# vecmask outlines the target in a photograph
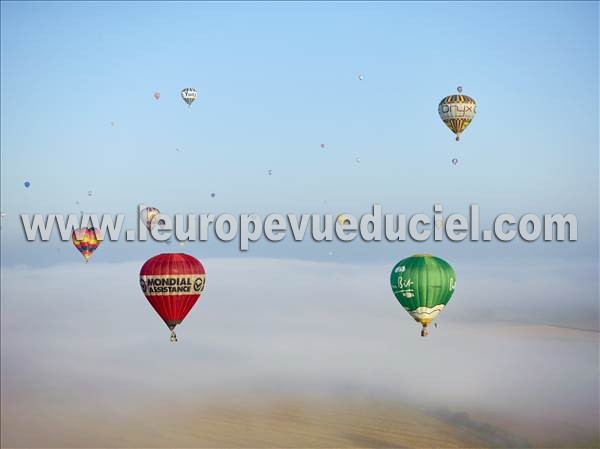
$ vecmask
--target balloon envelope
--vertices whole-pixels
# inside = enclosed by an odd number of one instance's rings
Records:
[[[181,92],[181,96],[184,101],[189,105],[187,106],[191,106],[192,102],[194,102],[197,97],[197,93],[196,89],[192,88],[183,88]]]
[[[341,225],[345,225],[350,223],[350,221],[347,215],[345,214],[340,214],[335,221]]]
[[[98,229],[89,227],[91,228],[82,228],[74,230],[71,237],[73,243],[76,248],[82,255],[86,264],[93,253],[98,247],[102,241],[102,237],[101,233]]]
[[[153,219],[161,213],[157,208],[151,207],[146,207],[140,210],[140,219],[145,226],[150,231],[157,225],[158,221]]]
[[[418,254],[402,260],[395,265],[391,273],[390,281],[393,292],[396,298],[409,314],[418,322],[422,324],[424,329],[433,321],[444,308],[453,295],[456,285],[456,275],[451,266],[444,260],[428,254]]]
[[[461,133],[469,126],[476,113],[476,103],[474,99],[468,96],[460,94],[462,95],[451,95],[446,97],[441,100],[438,106],[438,114],[447,127],[456,135],[456,140],[459,141]]]
[[[202,263],[192,256],[182,253],[168,253],[155,256],[146,261],[140,271],[139,280],[141,288],[148,301],[161,318],[171,330],[181,323],[195,304],[204,288],[205,282],[205,271]]]

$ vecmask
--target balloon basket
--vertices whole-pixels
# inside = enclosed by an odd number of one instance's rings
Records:
[[[176,333],[173,331],[171,331],[170,341],[172,342],[176,342],[178,341],[177,338]]]

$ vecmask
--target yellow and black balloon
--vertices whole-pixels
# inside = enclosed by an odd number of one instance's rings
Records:
[[[441,100],[438,106],[438,112],[441,119],[446,125],[456,136],[456,141],[460,140],[461,133],[469,126],[476,113],[476,101],[472,98],[466,95],[462,95],[462,88],[459,88],[459,94],[447,96]]]

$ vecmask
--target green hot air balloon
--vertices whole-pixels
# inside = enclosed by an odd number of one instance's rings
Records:
[[[427,325],[435,319],[452,297],[456,284],[456,277],[453,268],[444,260],[429,254],[418,254],[405,259],[397,263],[392,271],[390,281],[393,292],[399,302],[417,322],[421,323],[423,327],[421,334],[424,338],[428,333]]]

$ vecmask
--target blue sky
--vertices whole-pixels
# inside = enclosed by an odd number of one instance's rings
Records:
[[[446,211],[466,212],[470,203],[480,204],[484,218],[503,213],[577,213],[580,241],[575,244],[474,243],[434,244],[452,254],[524,253],[597,256],[598,206],[598,3],[549,3],[200,3],[2,3],[1,159],[2,210],[9,214],[3,225],[3,264],[32,263],[37,259],[60,261],[67,256],[24,241],[17,217],[21,212],[123,212],[133,216],[139,203],[153,204],[166,213],[323,212],[363,214],[377,201],[389,212],[430,212],[433,204],[441,201]],[[460,86],[478,102],[478,115],[458,144],[437,116],[437,102]],[[382,258],[424,248],[409,242],[401,249],[388,243],[365,246],[357,241],[343,246],[348,258]],[[329,251],[304,245],[258,244],[254,254],[313,258]],[[94,257],[106,261],[149,253],[138,246],[111,244],[112,250],[99,251]],[[236,245],[212,242],[199,249],[215,255],[237,255]],[[182,87],[196,87],[199,99],[188,109],[178,95]],[[157,89],[162,95],[158,102],[151,96]],[[450,164],[454,156],[460,161],[456,168]]]

